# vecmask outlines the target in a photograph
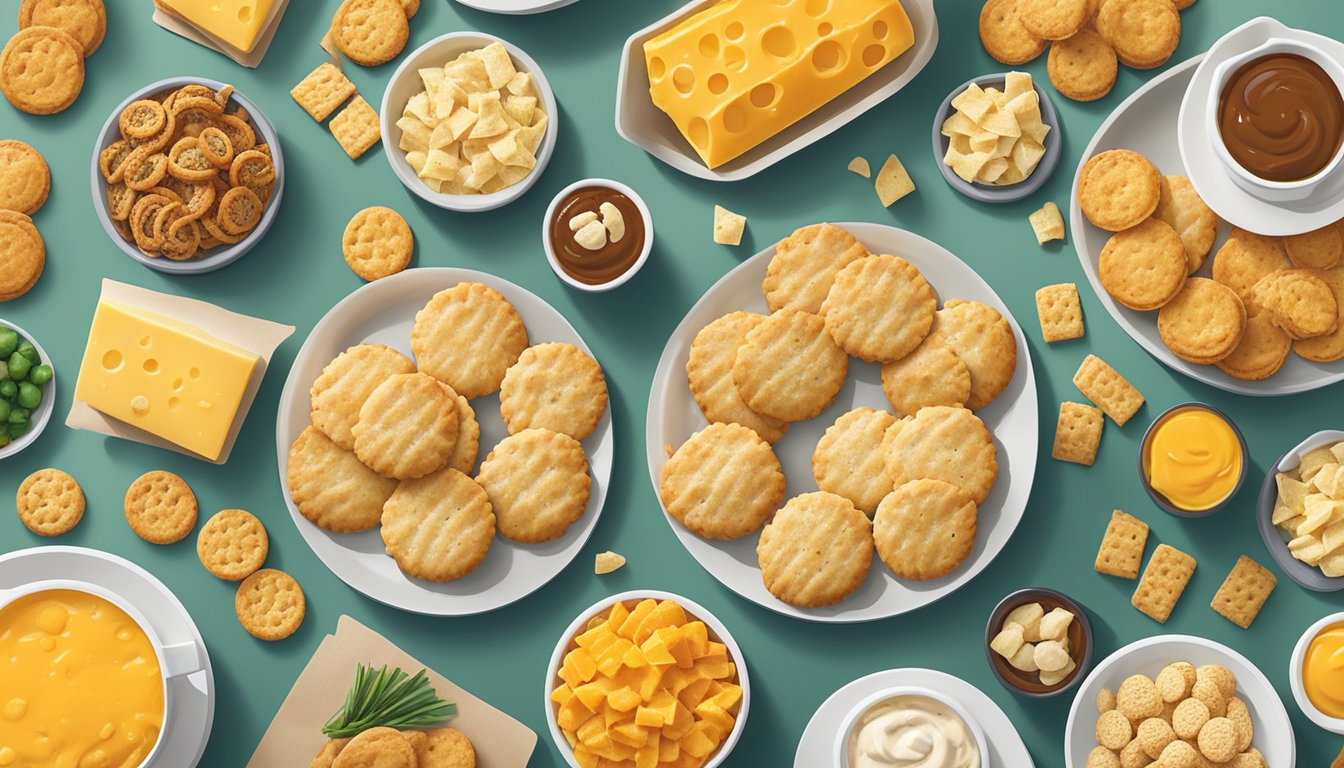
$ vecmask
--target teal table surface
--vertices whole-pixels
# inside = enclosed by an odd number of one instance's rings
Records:
[[[173,587],[207,638],[217,678],[217,715],[203,767],[242,766],[309,656],[340,615],[349,613],[539,733],[534,768],[565,765],[546,732],[542,689],[548,657],[559,634],[578,611],[605,595],[632,588],[663,588],[698,600],[727,623],[743,647],[754,685],[749,723],[727,766],[789,766],[808,718],[830,693],[857,677],[892,667],[928,667],[954,673],[982,689],[1007,712],[1042,768],[1060,768],[1069,695],[1039,702],[1014,695],[993,678],[982,648],[986,614],[1011,589],[1036,585],[1060,588],[1088,606],[1096,634],[1095,661],[1130,641],[1160,633],[1190,633],[1224,642],[1251,658],[1272,680],[1293,718],[1300,766],[1325,766],[1342,741],[1312,726],[1292,701],[1286,669],[1293,644],[1307,625],[1344,604],[1340,597],[1306,592],[1284,576],[1251,630],[1241,630],[1210,610],[1208,602],[1239,554],[1274,567],[1253,525],[1254,500],[1267,466],[1303,436],[1341,422],[1342,385],[1272,401],[1231,395],[1181,377],[1144,353],[1104,311],[1081,270],[1071,241],[1038,247],[1025,217],[1049,199],[1067,210],[1072,173],[1090,136],[1115,106],[1155,73],[1125,69],[1107,98],[1085,105],[1054,96],[1063,124],[1061,165],[1043,190],[1018,204],[983,205],[958,196],[941,178],[928,142],[933,110],[950,89],[973,76],[1005,69],[984,54],[976,33],[979,0],[938,0],[940,42],[931,63],[909,86],[854,123],[749,180],[729,185],[697,180],[670,169],[616,136],[613,117],[619,51],[627,35],[680,6],[675,0],[586,0],[531,18],[490,15],[443,0],[422,0],[407,51],[442,33],[472,28],[499,35],[526,49],[546,71],[560,103],[558,148],[548,170],[523,199],[494,213],[456,214],[425,205],[397,182],[379,146],[354,163],[287,92],[325,57],[317,45],[339,0],[293,0],[265,63],[253,71],[154,26],[148,1],[109,0],[107,38],[88,63],[85,90],[73,107],[54,117],[31,117],[0,103],[0,137],[27,140],[46,156],[54,176],[50,200],[34,219],[47,242],[47,270],[30,294],[0,306],[0,315],[32,331],[55,359],[61,391],[52,423],[34,446],[0,465],[0,490],[9,495],[32,470],[53,465],[75,474],[89,498],[85,521],[61,539],[43,540],[24,529],[13,514],[0,515],[0,551],[57,543],[95,547],[128,557]],[[663,519],[644,460],[644,422],[650,383],[665,341],[688,308],[724,273],[798,226],[822,220],[879,222],[909,229],[944,245],[978,270],[1005,300],[1025,330],[1039,388],[1041,448],[1032,497],[1021,525],[1000,556],[961,592],[912,614],[859,626],[817,625],[784,618],[736,597],[691,560]],[[425,618],[366,600],[330,573],[305,545],[286,511],[277,470],[274,417],[285,375],[308,331],[335,302],[362,284],[341,260],[340,235],[351,214],[369,205],[387,205],[405,214],[417,237],[414,266],[456,266],[489,271],[522,285],[552,303],[582,334],[607,372],[618,451],[605,510],[593,537],[572,566],[534,595],[499,611],[471,618]],[[102,232],[91,205],[88,168],[93,142],[108,113],[135,87],[172,75],[200,75],[232,83],[259,104],[282,134],[288,177],[280,216],[260,246],[226,270],[203,276],[170,277],[147,269],[123,255]],[[278,351],[229,462],[220,466],[62,426],[102,277],[210,301],[298,328]],[[137,539],[123,520],[122,497],[132,478],[157,467],[179,473],[194,487],[204,516],[236,506],[258,514],[271,531],[270,565],[294,573],[308,594],[308,617],[296,636],[276,644],[253,640],[233,617],[233,587],[203,571],[190,540],[162,548]],[[544,208],[560,187],[587,176],[608,176],[636,186],[654,212],[657,238],[650,261],[630,283],[606,295],[583,294],[564,287],[546,266],[539,237]],[[1138,483],[1135,456],[1146,423],[1167,406],[1192,398],[1231,413],[1250,442],[1251,473],[1231,507],[1207,519],[1180,521],[1156,509]],[[1128,606],[1133,583],[1096,574],[1091,565],[1110,511],[1118,506],[1150,522],[1154,538],[1194,554],[1200,565],[1171,619],[1162,627]],[[1108,423],[1095,467],[1059,463],[1048,456],[1059,401],[1080,398],[1070,378],[1088,352],[1100,353],[1145,393],[1148,403],[1125,428]],[[1172,64],[1196,55],[1231,28],[1266,12],[1291,25],[1344,38],[1344,18],[1334,0],[1201,0],[1181,16],[1185,30]],[[1041,341],[1032,300],[1036,287],[1065,280],[1080,284],[1087,337],[1047,348]],[[844,168],[856,153],[878,165],[894,151],[919,185],[915,193],[884,210],[868,183]],[[748,234],[740,248],[719,247],[710,238],[715,203],[748,216]],[[346,69],[375,106],[396,64]],[[593,576],[592,555],[608,548],[628,556],[629,565],[611,576]],[[13,2],[0,20],[0,38],[16,26]],[[1045,83],[1045,57],[1024,67]]]

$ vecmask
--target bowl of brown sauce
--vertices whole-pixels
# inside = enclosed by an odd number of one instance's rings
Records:
[[[629,186],[610,179],[590,178],[574,182],[560,191],[549,205],[543,223],[542,239],[547,260],[554,272],[566,284],[581,291],[600,292],[611,290],[629,281],[648,259],[652,246],[654,233],[651,213],[642,198]]]
[[[1290,201],[1308,198],[1339,166],[1344,155],[1344,65],[1314,45],[1296,40],[1273,38],[1256,48],[1228,59],[1215,68],[1209,110],[1215,151],[1237,185],[1254,196],[1270,201]]]

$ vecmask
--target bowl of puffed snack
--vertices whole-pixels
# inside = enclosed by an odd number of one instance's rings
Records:
[[[462,213],[494,210],[519,198],[535,183],[552,156],[556,142],[556,96],[537,63],[521,49],[499,38],[477,32],[458,32],[440,36],[408,55],[390,79],[381,107],[381,131],[385,152],[395,174],[410,191],[433,205]]]
[[[90,173],[94,207],[106,232],[125,254],[154,270],[177,274],[201,274],[231,264],[256,245],[273,223],[283,191],[284,165],[277,132],[256,104],[226,84],[205,78],[175,77],[150,84],[129,95],[109,116],[94,147]]]

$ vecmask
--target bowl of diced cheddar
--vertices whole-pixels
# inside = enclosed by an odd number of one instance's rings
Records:
[[[572,768],[656,768],[713,767],[723,763],[739,739],[746,722],[751,690],[741,650],[724,625],[703,607],[686,598],[666,592],[643,590],[621,593],[602,600],[580,613],[560,638],[549,664],[545,690],[548,727],[559,750]]]
[[[380,118],[385,154],[396,176],[414,194],[439,207],[461,212],[477,212],[499,208],[522,196],[540,176],[553,153],[556,142],[556,103],[554,93],[537,63],[517,46],[490,35],[476,32],[459,32],[442,35],[409,54],[391,77],[382,102]]]

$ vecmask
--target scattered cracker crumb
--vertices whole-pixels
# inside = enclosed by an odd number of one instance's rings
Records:
[[[849,163],[846,169],[866,179],[871,178],[871,168],[869,162],[863,156],[855,156]]]
[[[735,246],[740,245],[746,224],[746,217],[732,212],[716,204],[714,210],[713,235],[714,243]]]
[[[609,551],[597,553],[595,560],[595,574],[599,575],[603,575],[611,573],[623,567],[627,562],[625,557],[619,554]]]
[[[1055,240],[1063,240],[1065,236],[1065,225],[1060,211],[1053,201],[1048,201],[1038,210],[1029,215],[1029,222],[1040,245]]]
[[[894,154],[889,156],[877,175],[875,186],[878,197],[884,207],[889,207],[895,202],[916,189],[915,184],[898,158]]]

